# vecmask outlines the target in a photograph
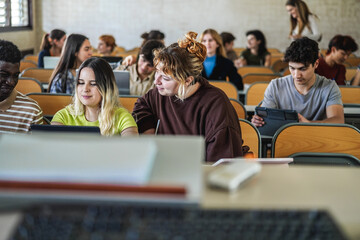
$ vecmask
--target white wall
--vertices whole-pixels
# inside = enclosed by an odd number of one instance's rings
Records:
[[[42,19],[38,33],[50,31],[55,28],[62,28],[68,33],[81,33],[89,37],[93,46],[97,46],[98,37],[102,34],[114,34],[117,44],[129,49],[140,45],[142,40],[139,36],[144,32],[154,29],[158,29],[164,32],[166,36],[166,44],[172,43],[183,36],[187,31],[192,30],[200,33],[207,28],[213,28],[219,32],[224,31],[230,31],[237,37],[234,45],[240,47],[245,46],[245,31],[252,29],[259,29],[264,32],[268,42],[268,47],[276,47],[283,51],[291,43],[287,38],[289,31],[289,18],[284,5],[287,0],[157,0],[35,0],[42,5],[36,13]],[[305,0],[311,11],[320,17],[319,28],[323,34],[323,38],[320,44],[320,48],[326,48],[330,38],[336,34],[349,34],[360,44],[360,0]],[[39,41],[34,48],[38,49]],[[24,42],[19,45],[27,44]]]

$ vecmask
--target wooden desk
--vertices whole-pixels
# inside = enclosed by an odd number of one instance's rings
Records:
[[[303,167],[295,166],[289,167],[269,165],[263,165],[261,173],[250,181],[237,191],[232,194],[228,194],[222,190],[214,189],[210,189],[205,185],[202,202],[202,206],[206,208],[255,208],[278,209],[288,208],[305,209],[310,209],[317,208],[328,209],[330,213],[340,225],[346,234],[351,239],[360,239],[360,192],[357,185],[360,181],[360,168],[332,167]],[[205,167],[205,177],[213,168],[209,167]]]
[[[312,209],[316,208],[327,209],[350,239],[360,239],[360,192],[357,185],[360,181],[360,168],[330,167],[304,167],[294,166],[294,167],[267,165],[263,165],[262,171],[238,190],[231,194],[218,189],[213,189],[204,184],[203,189],[203,195],[201,201],[201,206],[205,208],[225,208],[229,209],[234,208],[289,209]],[[15,224],[20,215],[19,213],[13,213],[0,215],[0,239],[6,239],[12,226]],[[207,174],[215,168],[210,166],[204,166],[204,178],[206,179]]]

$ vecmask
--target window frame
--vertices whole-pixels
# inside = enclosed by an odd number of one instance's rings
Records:
[[[29,22],[28,26],[9,26],[1,27],[0,25],[0,33],[5,32],[23,31],[28,30],[32,30],[33,28],[33,10],[32,6],[33,2],[32,0],[25,0],[28,2],[28,6]],[[11,19],[11,14],[10,17]]]

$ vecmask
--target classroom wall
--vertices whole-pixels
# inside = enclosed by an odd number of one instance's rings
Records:
[[[93,46],[97,47],[98,37],[102,34],[114,34],[117,44],[129,49],[139,46],[142,41],[141,34],[152,29],[159,29],[166,34],[166,44],[172,43],[183,36],[187,31],[191,30],[200,33],[207,28],[215,28],[218,32],[225,31],[231,31],[236,37],[235,46],[240,47],[245,46],[245,31],[252,29],[259,29],[264,32],[268,42],[268,47],[275,47],[284,51],[291,41],[287,38],[289,31],[289,17],[285,9],[285,0],[157,0],[76,0],[37,0],[35,5],[40,5],[36,10],[36,16],[40,19],[39,28],[36,32],[37,36],[30,36],[28,41],[14,41],[22,48],[27,48],[32,44],[37,51],[40,43],[40,35],[55,28],[62,28],[68,33],[82,33],[89,37]],[[360,29],[358,25],[360,21],[360,0],[305,0],[311,11],[318,15],[319,19],[318,25],[323,34],[323,38],[320,44],[320,48],[326,48],[331,37],[338,33],[351,35],[360,45]],[[13,36],[10,40],[17,38]],[[9,37],[14,33],[9,33]]]

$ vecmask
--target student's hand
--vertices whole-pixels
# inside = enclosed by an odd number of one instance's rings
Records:
[[[132,55],[127,56],[122,62],[122,65],[129,66],[130,66],[136,63],[136,56]]]
[[[259,116],[255,114],[254,114],[251,120],[251,122],[254,126],[259,127],[263,126],[265,123],[263,119]]]
[[[300,114],[298,112],[298,116],[299,122],[310,123],[308,122],[312,122],[310,121]]]

